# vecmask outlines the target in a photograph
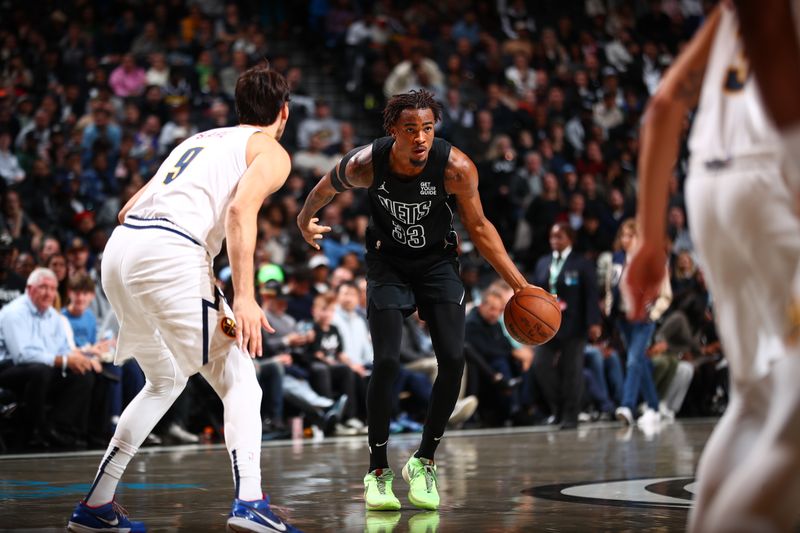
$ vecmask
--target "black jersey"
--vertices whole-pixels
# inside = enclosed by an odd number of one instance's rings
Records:
[[[423,171],[413,180],[401,180],[390,172],[390,151],[395,139],[391,137],[382,137],[372,143],[373,182],[368,191],[370,208],[370,221],[367,231],[367,251],[399,257],[418,256],[426,254],[447,255],[456,253],[457,237],[453,227],[456,200],[446,192],[444,181],[445,170],[452,146],[444,140],[435,138]]]

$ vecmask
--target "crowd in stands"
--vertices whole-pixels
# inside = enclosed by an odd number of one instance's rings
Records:
[[[200,130],[236,124],[232,96],[238,73],[265,60],[286,76],[293,91],[289,123],[281,141],[293,157],[293,170],[284,188],[268,200],[258,217],[257,293],[275,334],[265,336],[266,356],[255,362],[263,391],[264,437],[289,436],[299,416],[310,434],[364,434],[366,387],[373,353],[365,318],[364,235],[368,220],[364,190],[340,194],[320,215],[332,229],[318,254],[302,241],[294,221],[307,192],[341,155],[372,140],[337,113],[336,97],[359,109],[359,122],[378,125],[386,97],[416,88],[432,91],[445,108],[436,132],[469,155],[478,167],[483,208],[528,279],[560,295],[565,325],[556,340],[535,349],[512,341],[502,325],[502,310],[511,293],[460,231],[461,268],[468,303],[466,373],[452,426],[560,423],[566,428],[583,421],[619,417],[632,425],[643,403],[642,424],[684,415],[718,415],[726,405],[726,367],[714,326],[713,304],[694,256],[684,207],[685,148],[670,185],[668,277],[646,323],[627,323],[618,285],[634,228],[639,123],[648,100],[677,52],[702,22],[713,2],[697,0],[588,0],[577,2],[486,0],[427,2],[422,0],[236,1],[215,0],[62,2],[48,1],[0,4],[0,408],[0,442],[12,450],[104,446],[121,410],[144,384],[136,362],[113,366],[114,341],[118,325],[102,290],[100,263],[119,209],[150,178],[173,146]],[[391,431],[420,431],[437,366],[425,324],[415,315],[406,321]],[[191,442],[220,436],[221,405],[202,378],[196,377],[147,442]],[[336,94],[315,93],[304,86],[310,68],[335,82]],[[215,264],[220,286],[231,300],[229,267],[223,254]],[[304,63],[292,64],[289,55],[273,51],[277,42],[288,43]]]

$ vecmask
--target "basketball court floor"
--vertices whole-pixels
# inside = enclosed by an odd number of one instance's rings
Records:
[[[691,501],[696,463],[716,420],[691,420],[665,425],[658,432],[622,427],[615,423],[589,424],[568,432],[546,427],[460,431],[450,431],[437,452],[442,506],[439,512],[423,512],[412,507],[406,498],[407,484],[398,478],[394,488],[403,505],[398,513],[368,513],[364,511],[362,478],[367,464],[366,437],[334,438],[323,442],[291,441],[265,443],[262,455],[264,485],[275,504],[277,513],[306,532],[430,533],[485,532],[683,531]],[[231,500],[232,482],[227,454],[221,445],[144,448],[130,465],[117,500],[153,532],[188,532],[223,531]],[[101,451],[44,455],[0,455],[0,531],[63,531],[73,505],[86,493],[101,455]],[[397,473],[418,443],[418,435],[400,435],[390,439],[390,460]]]

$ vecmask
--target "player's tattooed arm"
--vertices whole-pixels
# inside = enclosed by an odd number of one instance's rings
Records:
[[[455,196],[461,220],[469,233],[471,239],[480,253],[493,267],[496,271],[515,291],[529,285],[508,255],[500,237],[495,227],[485,216],[478,191],[479,176],[474,163],[462,152],[454,146],[451,151],[445,171],[444,181],[447,192]]]
[[[297,218],[297,224],[304,238],[310,245],[319,250],[319,245],[316,241],[321,240],[324,233],[329,232],[332,228],[318,224],[319,218],[315,216],[317,212],[331,202],[338,193],[354,188],[368,188],[372,183],[373,178],[372,161],[372,146],[367,146],[354,149],[337,162],[331,170],[323,176],[309,194]]]
[[[698,103],[704,75],[705,65],[700,66],[694,66],[686,71],[684,79],[679,80],[676,88],[674,97],[685,105],[689,109],[695,107]]]

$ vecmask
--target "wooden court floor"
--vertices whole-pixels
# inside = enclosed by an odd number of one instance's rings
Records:
[[[307,532],[431,533],[486,532],[683,531],[691,499],[695,467],[715,420],[688,420],[661,427],[660,432],[646,432],[609,423],[586,425],[574,431],[560,431],[547,427],[449,432],[437,454],[442,504],[439,512],[421,512],[408,504],[406,483],[398,478],[394,488],[404,507],[399,513],[366,513],[362,504],[363,479],[367,462],[366,437],[333,438],[320,443],[286,441],[265,444],[262,453],[265,490],[270,494],[279,515]],[[135,519],[145,521],[149,532],[190,532],[223,531],[231,501],[232,485],[228,456],[220,444],[143,449],[130,465],[117,498]],[[0,531],[63,531],[73,505],[87,490],[100,460],[100,451],[32,456],[0,456]],[[390,460],[397,473],[417,445],[418,435],[402,435],[390,438]]]

